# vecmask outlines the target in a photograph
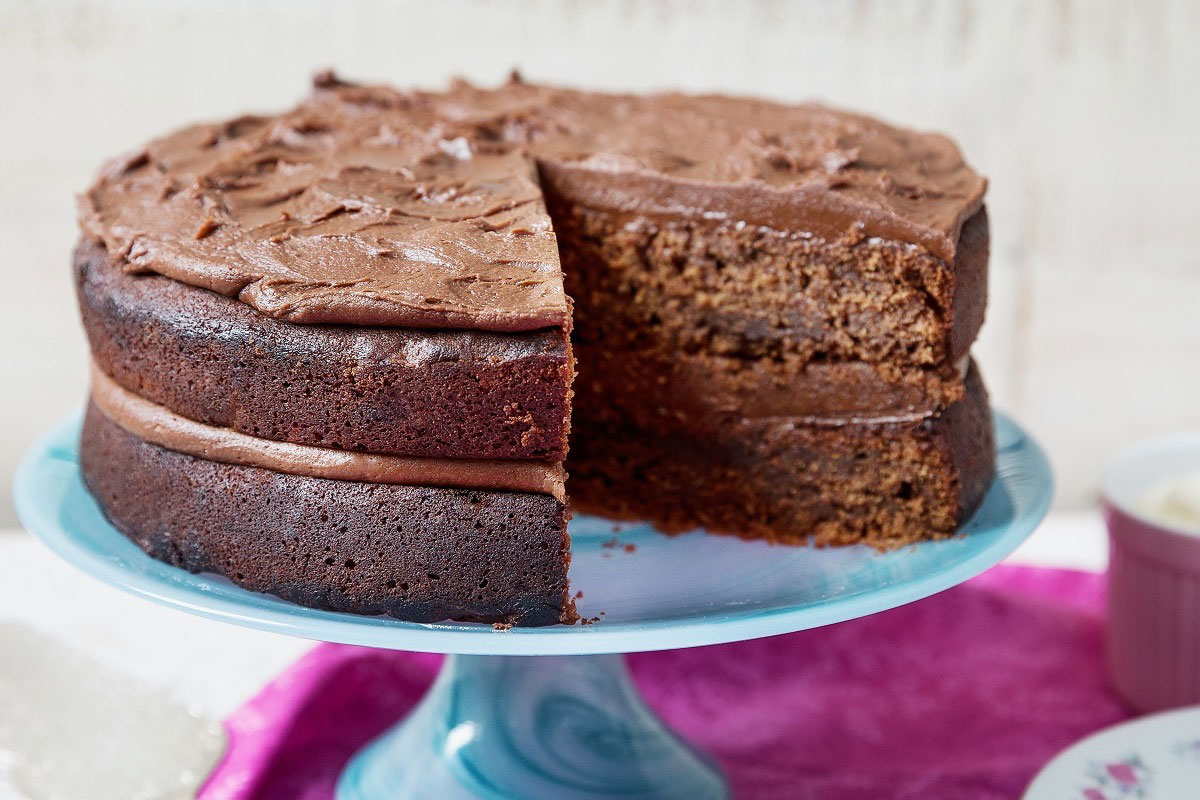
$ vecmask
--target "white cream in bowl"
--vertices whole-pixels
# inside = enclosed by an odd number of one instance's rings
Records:
[[[1200,470],[1178,474],[1161,479],[1137,498],[1134,509],[1140,515],[1155,523],[1178,531],[1200,536]]]

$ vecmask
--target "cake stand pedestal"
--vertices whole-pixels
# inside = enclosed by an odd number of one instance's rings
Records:
[[[677,737],[645,706],[633,685],[621,655],[609,654],[576,656],[450,656],[433,686],[408,718],[353,759],[339,781],[338,800],[408,797],[569,798],[726,798],[727,790],[718,769]]]
[[[673,734],[641,701],[619,654],[723,643],[802,630],[877,613],[951,588],[999,562],[1028,536],[1048,510],[1052,490],[1049,466],[1040,448],[1006,416],[996,414],[997,476],[981,508],[955,537],[880,554],[863,547],[818,550],[777,546],[712,535],[663,536],[646,525],[621,525],[588,516],[572,520],[572,588],[583,592],[578,610],[595,624],[500,630],[473,624],[420,624],[309,609],[240,589],[216,575],[193,575],[150,558],[106,521],[81,482],[78,465],[78,416],[64,421],[48,432],[23,459],[15,484],[16,507],[24,525],[64,558],[91,575],[134,594],[202,616],[269,631],[324,641],[452,654],[425,698],[409,716],[353,758],[339,779],[338,800],[395,800],[399,798],[682,798],[700,800],[729,796],[717,767]]]

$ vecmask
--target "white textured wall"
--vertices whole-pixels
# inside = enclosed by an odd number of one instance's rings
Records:
[[[754,93],[787,100],[815,98],[954,135],[976,167],[989,176],[993,235],[992,304],[978,351],[997,404],[1027,423],[1049,447],[1059,475],[1061,506],[1091,503],[1102,463],[1121,445],[1148,434],[1200,425],[1200,145],[1200,3],[1039,0],[800,2],[563,2],[365,2],[175,0],[171,2],[0,2],[0,381],[0,484],[9,485],[16,457],[41,427],[79,404],[85,392],[85,350],[75,317],[67,267],[74,234],[72,197],[102,159],[180,123],[247,110],[281,108],[304,93],[311,72],[330,65],[352,78],[436,86],[455,73],[483,83],[500,81],[515,64],[531,79],[618,89],[676,88]],[[0,525],[13,521],[6,490],[0,503]]]

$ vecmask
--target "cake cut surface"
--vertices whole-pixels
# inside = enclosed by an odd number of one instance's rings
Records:
[[[352,85],[323,74],[311,97],[289,112],[186,127],[110,163],[79,200],[82,238],[74,260],[79,300],[98,375],[84,430],[83,475],[110,520],[154,556],[311,605],[425,621],[446,618],[528,625],[575,619],[566,577],[570,551],[561,475],[574,508],[613,517],[648,519],[669,533],[693,528],[788,543],[897,545],[950,535],[981,500],[992,477],[993,447],[986,391],[968,356],[986,306],[988,223],[982,200],[986,186],[948,139],[817,106],[718,96],[602,94],[512,82],[491,90],[458,83],[441,93]]]

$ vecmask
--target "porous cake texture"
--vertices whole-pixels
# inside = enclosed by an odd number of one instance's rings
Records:
[[[511,82],[491,90],[459,83],[440,93],[352,85],[322,74],[311,97],[289,112],[189,127],[112,161],[79,200],[82,237],[74,258],[78,297],[94,361],[93,393],[84,424],[80,468],[107,518],[154,557],[308,605],[420,621],[450,619],[524,625],[570,622],[568,508],[654,523],[667,533],[696,529],[788,543],[898,545],[951,535],[980,502],[991,480],[994,457],[987,394],[969,354],[986,306],[988,243],[985,185],[948,139],[817,106],[715,96],[601,94]]]

